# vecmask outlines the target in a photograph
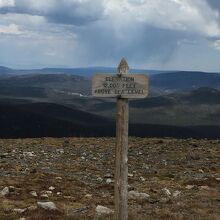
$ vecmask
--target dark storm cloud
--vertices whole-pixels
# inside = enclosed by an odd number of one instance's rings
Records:
[[[140,67],[155,66],[160,68],[166,67],[170,69],[174,68],[183,67],[189,69],[188,63],[194,68],[202,66],[208,68],[215,69],[219,68],[220,46],[220,28],[218,22],[218,13],[215,9],[220,9],[220,0],[101,0],[11,0],[10,4],[0,4],[0,64],[12,60],[20,65],[29,61],[29,65],[68,66],[106,66],[117,64],[121,57],[126,57],[131,65]],[[198,58],[197,64],[193,64],[193,56]],[[35,54],[34,57],[29,54]],[[2,52],[7,50],[7,53]]]
[[[169,31],[151,26],[147,25],[143,25],[137,26],[137,25],[129,30],[124,30],[119,39],[118,34],[112,29],[108,27],[92,27],[92,29],[83,30],[83,31],[79,33],[81,46],[80,44],[81,51],[85,51],[88,52],[81,57],[89,61],[100,62],[104,60],[110,60],[116,63],[121,57],[126,56],[129,62],[139,64],[145,62],[145,64],[152,62],[157,62],[164,63],[168,61],[172,56],[178,46],[179,42],[183,42],[187,38],[193,38],[188,34],[181,31]]]
[[[220,10],[220,0],[206,0],[207,2],[213,9]]]
[[[65,0],[48,0],[50,1],[41,0],[35,1],[38,3],[34,3],[33,0],[15,0],[15,6],[8,7],[4,7],[0,8],[0,14],[14,13],[21,14],[25,14],[42,16],[50,22],[63,24],[82,25],[101,19],[103,16],[104,7],[99,0],[88,1],[70,0],[63,1]]]

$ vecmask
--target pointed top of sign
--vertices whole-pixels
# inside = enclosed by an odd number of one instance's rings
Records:
[[[126,58],[122,58],[122,59],[118,67],[118,73],[121,74],[127,74],[129,69],[129,67],[126,60],[124,59]]]

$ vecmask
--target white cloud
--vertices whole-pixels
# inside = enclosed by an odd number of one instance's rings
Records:
[[[171,30],[176,30],[196,33],[200,34],[204,36],[220,36],[220,30],[218,22],[218,13],[214,12],[209,6],[206,1],[202,0],[160,0],[120,0],[122,1],[114,0],[109,1],[107,0],[105,2],[106,8],[105,12],[112,20],[119,21],[119,24],[129,26],[128,21],[131,25],[136,22],[154,26],[160,28]]]
[[[0,8],[3,7],[10,7],[15,5],[15,1],[13,0],[0,0]]]
[[[0,34],[15,34],[15,35],[23,33],[19,30],[19,29],[18,25],[14,24],[11,24],[7,26],[0,25]]]
[[[212,45],[213,45],[213,46],[216,50],[220,50],[220,40],[215,40]]]

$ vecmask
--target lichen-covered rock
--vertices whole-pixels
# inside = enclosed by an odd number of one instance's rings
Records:
[[[96,213],[100,215],[105,214],[110,214],[114,213],[114,211],[106,207],[99,205],[96,207]]]
[[[128,197],[129,199],[138,200],[144,200],[149,198],[151,196],[146,193],[140,193],[136,191],[131,191],[128,193]]]
[[[56,205],[52,202],[37,202],[38,207],[46,210],[57,210],[57,209]]]

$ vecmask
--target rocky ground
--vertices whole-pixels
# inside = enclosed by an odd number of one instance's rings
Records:
[[[114,161],[115,139],[111,138],[43,138],[35,139],[0,140],[0,220],[9,220],[20,219],[25,220],[58,219],[112,219],[114,184]],[[220,219],[220,140],[192,140],[130,138],[129,145],[129,219],[135,220],[152,219],[210,219],[215,220]]]

